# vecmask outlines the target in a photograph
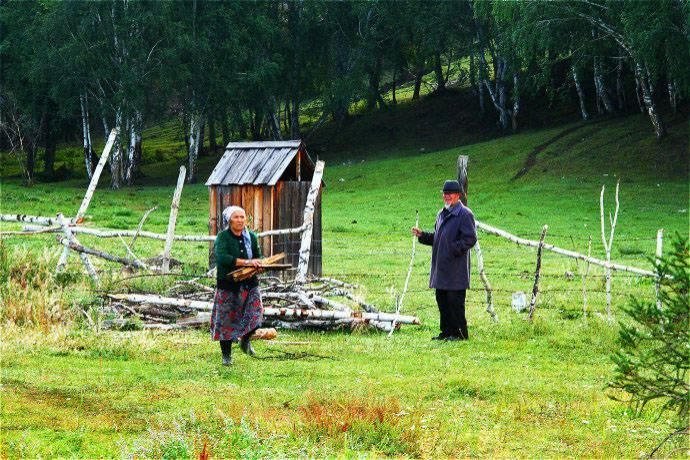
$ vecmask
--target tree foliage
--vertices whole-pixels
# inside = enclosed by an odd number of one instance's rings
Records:
[[[690,280],[690,256],[688,239],[677,236],[673,244],[673,251],[657,265],[657,272],[660,282],[659,296],[660,304],[633,299],[624,310],[631,321],[622,321],[619,341],[621,348],[612,356],[616,366],[614,379],[609,386],[625,391],[630,396],[629,402],[639,412],[650,402],[659,400],[661,409],[675,412],[678,427],[687,429],[689,421],[690,397],[690,387],[688,371],[690,367],[690,308],[689,304]]]
[[[252,2],[113,0],[93,2],[57,2],[46,0],[11,0],[0,2],[0,89],[3,105],[1,148],[9,150],[10,140],[19,148],[28,183],[32,180],[37,157],[42,147],[46,170],[51,170],[56,138],[83,138],[87,175],[94,157],[90,141],[96,131],[105,138],[113,126],[121,132],[110,166],[114,186],[133,183],[141,157],[143,126],[178,116],[188,145],[189,179],[193,180],[196,157],[202,153],[206,125],[215,145],[216,125],[222,130],[224,143],[233,138],[270,139],[297,138],[308,134],[327,120],[344,121],[358,100],[369,110],[386,110],[396,103],[396,89],[402,84],[413,85],[413,99],[419,98],[423,87],[440,94],[451,85],[468,87],[478,99],[479,116],[493,111],[501,128],[517,130],[531,106],[520,102],[526,97],[546,98],[547,106],[557,97],[578,97],[581,116],[589,119],[587,106],[596,106],[600,114],[631,108],[634,100],[649,117],[657,139],[666,135],[661,103],[667,99],[673,111],[690,92],[690,7],[683,0],[615,1],[576,0],[520,2],[461,0],[430,2],[420,0],[329,2],[310,0]],[[310,132],[304,132],[305,113],[311,121]],[[8,136],[21,131],[21,142]]]

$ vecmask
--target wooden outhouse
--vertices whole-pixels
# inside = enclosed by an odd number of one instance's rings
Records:
[[[209,188],[210,205],[209,234],[214,236],[223,229],[222,211],[228,206],[237,205],[245,209],[249,228],[257,232],[300,227],[303,222],[304,208],[316,165],[309,156],[303,142],[299,140],[286,141],[230,143],[206,183]],[[298,264],[301,234],[292,234],[267,237],[260,239],[264,256],[282,252],[287,254],[286,262],[296,268]],[[322,271],[321,187],[315,205],[308,275],[321,276]],[[214,265],[213,246],[211,242],[210,265]],[[294,272],[288,272],[287,276],[292,277]]]

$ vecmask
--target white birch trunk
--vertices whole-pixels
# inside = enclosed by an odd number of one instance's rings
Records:
[[[129,145],[127,151],[127,162],[124,176],[125,184],[132,185],[134,181],[136,173],[139,167],[138,149],[141,141],[141,113],[137,111],[134,117],[130,120],[129,129]]]
[[[666,128],[660,115],[657,110],[654,97],[653,85],[648,76],[650,73],[644,74],[640,64],[636,64],[636,75],[639,79],[642,91],[644,103],[649,117],[654,129],[657,140],[662,139],[666,133]]]
[[[174,233],[179,206],[179,204],[186,174],[186,170],[184,166],[181,166],[175,191],[173,197],[169,219],[168,227],[165,246],[163,254],[162,267],[163,273],[169,273],[169,259],[172,246]]]
[[[122,144],[121,140],[122,114],[122,110],[120,106],[116,111],[115,126],[115,130],[117,134],[110,158],[111,184],[111,189],[119,189],[121,185],[122,173]]]
[[[602,73],[601,65],[599,57],[594,57],[594,72],[595,86],[597,90],[597,94],[598,98],[603,105],[604,109],[609,113],[614,113],[615,109],[611,101]]]
[[[199,151],[199,146],[202,141],[200,138],[200,133],[202,120],[202,116],[197,113],[191,113],[190,118],[189,145],[188,160],[188,175],[187,179],[188,183],[192,183],[196,181],[196,170]]]
[[[312,181],[305,205],[303,224],[304,228],[301,237],[301,241],[298,266],[295,279],[295,283],[301,284],[305,282],[308,266],[313,226],[313,217],[315,204],[321,184],[321,180],[325,164],[323,161],[317,161]]]
[[[517,119],[520,108],[520,98],[519,77],[517,71],[513,76],[513,107],[511,113],[512,128],[513,132],[516,132],[518,128]]]
[[[582,119],[586,121],[589,120],[589,114],[587,110],[586,104],[586,100],[583,87],[582,87],[577,71],[573,66],[572,70],[572,74],[576,89],[577,95],[578,95],[579,103],[581,114]]]
[[[80,96],[80,104],[82,119],[83,147],[86,170],[88,178],[91,179],[93,173],[92,164],[92,144],[90,130],[87,93],[82,93]]]
[[[677,104],[678,96],[677,85],[674,80],[669,79],[668,84],[669,102],[673,112],[675,115],[677,112]]]

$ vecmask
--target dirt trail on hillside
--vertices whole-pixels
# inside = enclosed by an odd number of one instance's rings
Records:
[[[537,159],[537,155],[545,150],[549,146],[566,136],[586,126],[591,126],[591,123],[583,123],[565,130],[543,143],[534,148],[527,157],[523,166],[511,179],[511,182],[525,175],[535,166]]]

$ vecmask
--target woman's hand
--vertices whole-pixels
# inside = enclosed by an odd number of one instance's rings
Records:
[[[416,227],[412,227],[411,231],[414,236],[419,237],[421,236],[422,232],[422,231],[420,228]]]

